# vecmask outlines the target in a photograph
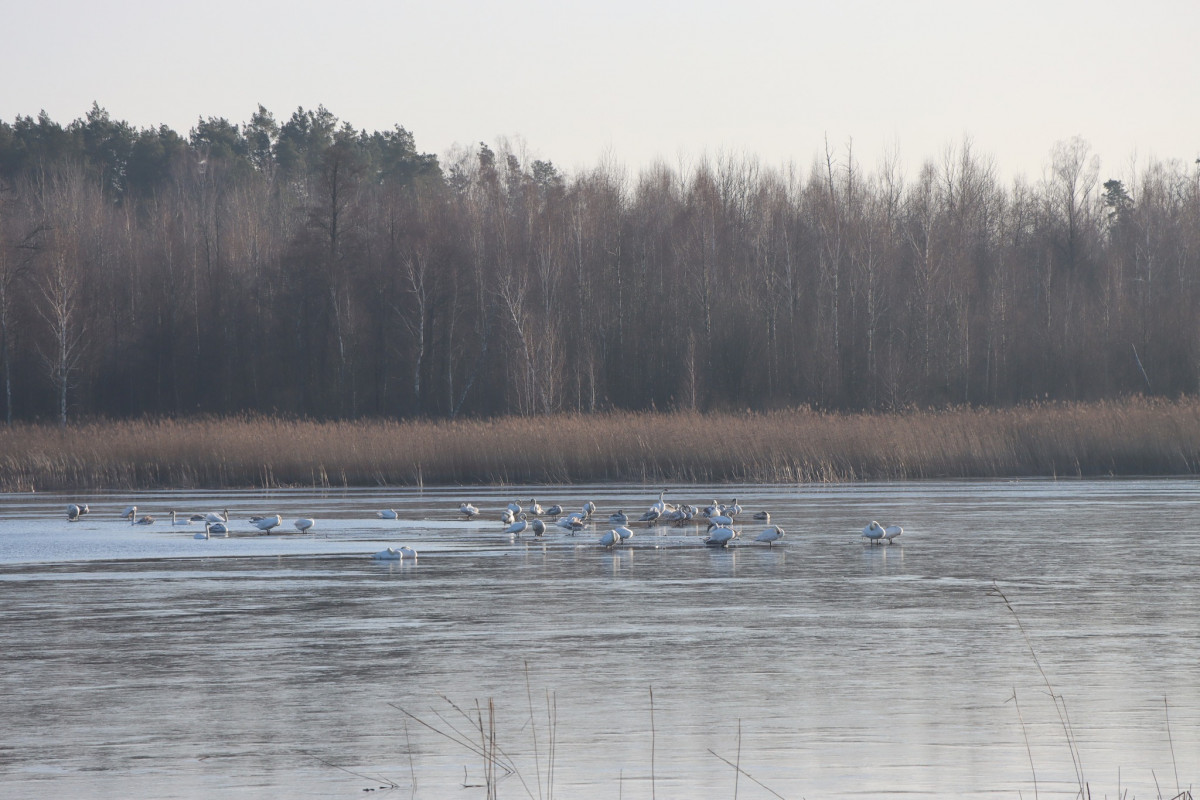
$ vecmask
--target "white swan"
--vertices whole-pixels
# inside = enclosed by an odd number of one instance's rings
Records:
[[[718,527],[711,530],[708,537],[704,542],[705,545],[713,547],[727,547],[731,541],[740,536],[740,532],[727,527]]]
[[[590,501],[586,501],[582,509],[585,517],[590,518],[592,514],[594,514],[596,510],[596,506],[594,502]]]
[[[415,559],[418,557],[418,553],[413,548],[403,545],[398,549],[403,558]]]
[[[756,541],[766,543],[770,546],[773,546],[773,543],[784,537],[785,532],[778,524],[764,530],[756,536]]]
[[[255,526],[261,531],[269,533],[272,528],[282,525],[283,520],[279,514],[267,517],[262,517],[252,521]]]
[[[201,531],[194,534],[193,538],[198,540],[202,539],[207,541],[210,537],[209,527],[206,523],[206,527],[204,531]]]
[[[385,509],[377,512],[377,517],[383,519],[394,520],[398,519],[398,513],[393,509]]]
[[[186,525],[190,525],[193,520],[190,518],[178,518],[176,510],[171,510],[171,523],[173,526]]]
[[[87,514],[90,510],[87,504],[72,504],[67,507],[67,515],[69,521],[76,521],[82,516]]]
[[[558,503],[546,508],[544,514],[547,516],[557,517],[563,514],[564,509]]]
[[[585,527],[585,522],[583,516],[577,511],[572,514],[561,518],[555,522],[555,525],[568,531],[573,534],[578,532]]]
[[[460,506],[459,512],[465,514],[468,521],[472,519],[480,513],[478,508],[468,502],[464,502]]]
[[[609,530],[601,536],[598,542],[601,546],[609,548],[621,540],[619,534],[614,530]]]
[[[889,545],[894,544],[894,540],[903,533],[903,527],[896,525],[886,526],[884,532],[883,539],[888,542]]]
[[[518,535],[526,530],[529,526],[524,513],[521,513],[519,518],[505,528],[504,533],[511,535]]]
[[[533,532],[536,536],[540,536],[544,535],[546,528],[545,523],[540,519],[535,519],[531,522],[530,526]]]
[[[537,503],[535,499],[531,498],[530,505],[525,510],[529,516],[541,516],[543,513],[543,509],[541,505]]]
[[[738,503],[736,498],[734,498],[732,504],[725,509],[726,516],[735,517],[742,512],[742,508]]]
[[[223,522],[206,522],[206,530],[213,534],[228,535],[229,531],[227,523]]]
[[[619,526],[614,529],[614,531],[622,542],[631,538],[634,534],[633,530],[625,526]]]
[[[756,521],[770,522],[771,517],[769,512],[765,511],[759,511],[754,514],[753,517]]]
[[[868,540],[870,544],[874,544],[882,539],[885,532],[882,526],[876,521],[872,521],[869,525],[864,528],[861,535]]]
[[[128,505],[121,514],[121,518],[127,518],[133,520],[136,514],[137,510],[136,505]]]
[[[651,506],[651,510],[657,510],[659,515],[666,511],[666,504],[664,500],[665,490],[662,490],[658,501]]]
[[[733,518],[728,515],[721,514],[717,515],[714,515],[708,518],[708,525],[710,529],[716,527],[727,527],[733,524]]]
[[[616,525],[627,525],[628,521],[628,516],[621,510],[618,511],[610,515],[608,521]]]
[[[502,511],[500,521],[506,525],[511,524],[516,521],[516,515],[510,508],[506,508]]]
[[[662,512],[656,507],[652,507],[639,518],[639,521],[646,522],[648,527],[653,526],[654,522],[661,516]]]
[[[226,508],[222,513],[210,512],[206,513],[204,517],[205,521],[216,524],[219,523],[228,524],[229,520],[229,513]]]
[[[377,560],[401,560],[403,557],[403,553],[397,549],[389,547],[387,549],[377,552],[372,557]]]
[[[311,529],[315,524],[315,520],[311,518],[299,518],[294,521],[294,525],[299,532],[305,533]]]

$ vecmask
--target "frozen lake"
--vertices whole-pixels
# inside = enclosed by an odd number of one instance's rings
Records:
[[[497,769],[499,798],[650,798],[1035,797],[1071,797],[1085,781],[1094,797],[1170,797],[1200,780],[1200,485],[1190,479],[863,484],[828,486],[669,486],[666,500],[700,505],[738,498],[745,537],[726,550],[703,547],[703,526],[645,528],[611,551],[596,544],[617,508],[637,516],[658,499],[660,486],[597,486],[245,492],[151,492],[116,496],[0,495],[0,795],[27,798],[352,798],[371,790],[399,798],[484,798],[484,759],[450,736],[479,743],[478,711],[493,703],[496,751],[517,773]],[[533,498],[574,510],[593,500],[598,519],[575,536],[552,526],[544,537],[504,535],[498,513],[510,500]],[[233,536],[193,539],[202,526],[170,526],[170,510],[230,512]],[[872,519],[906,529],[894,546],[864,544],[858,532]],[[788,535],[770,549],[751,540],[764,526],[748,517],[765,508]],[[249,515],[281,513],[283,535],[252,535]],[[369,555],[405,543],[420,558],[382,563]],[[1014,606],[1045,673],[1044,680],[1014,615],[990,592],[995,582]],[[117,515],[131,501],[158,521],[133,527]],[[1047,693],[1046,680],[1065,699],[1068,733]],[[74,501],[90,503],[91,514],[70,524],[64,508]],[[466,499],[484,513],[469,523],[456,510]],[[290,526],[301,515],[317,519],[307,535]],[[398,521],[375,517],[384,507],[397,510]]]

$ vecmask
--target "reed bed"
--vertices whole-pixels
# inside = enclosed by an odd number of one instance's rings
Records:
[[[800,409],[755,413],[620,413],[546,416],[460,421],[390,421],[318,422],[267,417],[99,422],[69,426],[19,425],[0,429],[0,491],[240,488],[608,482],[709,482],[792,483],[1033,476],[1192,475],[1200,466],[1200,401],[1134,398],[1118,402],[1040,405],[1000,410],[965,408],[885,414],[839,414]]]

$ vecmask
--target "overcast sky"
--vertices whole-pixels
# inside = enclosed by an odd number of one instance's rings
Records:
[[[660,158],[678,166],[721,152],[756,157],[769,167],[791,162],[806,170],[828,141],[842,156],[850,141],[860,164],[873,170],[886,151],[895,151],[908,174],[970,136],[976,153],[993,159],[1001,176],[1040,180],[1054,143],[1082,135],[1102,161],[1102,177],[1123,175],[1149,158],[1194,161],[1200,154],[1200,2],[1196,0],[1015,0],[988,4],[966,0],[761,0],[666,2],[659,0],[511,0],[507,2],[368,0],[267,2],[219,0],[187,5],[146,0],[106,2],[0,0],[6,35],[0,53],[0,119],[46,112],[62,125],[84,115],[94,101],[137,128],[166,124],[185,135],[201,116],[245,122],[261,102],[282,122],[298,107],[325,106],[341,120],[372,131],[402,125],[415,135],[418,150],[444,156],[450,148],[506,138],[571,172],[611,158],[635,171]]]

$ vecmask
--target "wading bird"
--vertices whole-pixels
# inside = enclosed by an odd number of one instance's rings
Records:
[[[705,539],[704,544],[711,547],[727,547],[732,540],[740,536],[740,532],[727,527],[718,527],[711,530],[707,539]]]
[[[764,530],[756,537],[756,541],[766,543],[770,546],[773,546],[773,543],[784,537],[785,532],[778,524]]]
[[[282,524],[282,519],[278,514],[273,516],[256,518],[251,521],[260,531],[269,533],[271,529]]]

